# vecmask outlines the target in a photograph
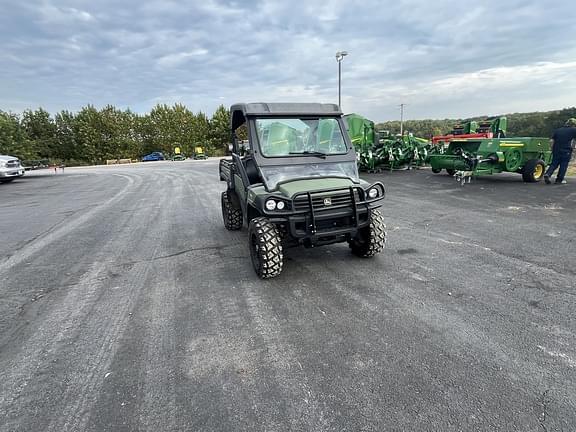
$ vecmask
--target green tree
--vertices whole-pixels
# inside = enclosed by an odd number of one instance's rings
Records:
[[[0,154],[16,156],[22,160],[26,160],[37,159],[37,153],[32,142],[29,140],[25,130],[21,126],[19,117],[15,114],[6,112],[0,110]]]
[[[214,113],[210,121],[210,142],[214,152],[210,154],[223,155],[227,153],[228,145],[231,141],[231,138],[229,114],[229,110],[222,105],[220,105]]]
[[[149,135],[152,147],[151,151],[161,151],[168,156],[173,153],[175,147],[181,147],[185,153],[190,151],[193,144],[192,137],[194,118],[194,114],[181,104],[177,104],[172,107],[164,104],[155,106],[151,111],[148,117],[148,123],[146,130]]]
[[[52,157],[60,159],[64,161],[71,161],[75,160],[84,162],[82,155],[78,150],[78,146],[76,134],[76,119],[74,114],[68,111],[62,111],[56,114],[55,118],[56,138],[56,144]]]
[[[21,124],[27,135],[31,147],[30,151],[36,153],[40,158],[45,159],[52,158],[56,150],[57,145],[56,130],[56,125],[50,114],[42,108],[39,108],[35,111],[27,110],[22,114]]]
[[[101,156],[100,145],[102,139],[100,131],[100,114],[93,106],[89,105],[80,110],[76,116],[74,129],[77,142],[77,154],[79,158],[89,163],[94,164],[103,163],[105,159]]]
[[[95,125],[100,135],[100,140],[98,147],[99,155],[102,160],[128,158],[132,158],[134,154],[139,148],[135,138],[134,127],[134,115],[129,111],[122,111],[109,105],[98,112],[99,120]]]

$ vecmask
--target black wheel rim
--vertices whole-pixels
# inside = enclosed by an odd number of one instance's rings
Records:
[[[250,250],[251,258],[253,265],[257,272],[258,273],[260,273],[261,267],[259,248],[259,245],[255,235],[251,235],[250,240]]]

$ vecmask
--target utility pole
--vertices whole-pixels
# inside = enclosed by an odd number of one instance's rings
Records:
[[[407,104],[402,103],[398,106],[400,106],[401,115],[400,124],[400,133],[402,137],[403,135],[403,118],[404,106]]]

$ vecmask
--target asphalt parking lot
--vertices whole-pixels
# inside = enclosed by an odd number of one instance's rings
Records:
[[[576,179],[566,185],[524,184],[519,175],[501,175],[479,179],[463,187],[445,175],[433,175],[429,170],[405,171],[364,176],[383,181],[388,191],[383,211],[388,227],[387,249],[372,260],[353,258],[346,245],[287,250],[284,271],[276,280],[260,281],[253,272],[248,254],[246,230],[231,233],[222,226],[219,198],[223,185],[218,181],[217,160],[155,163],[103,168],[66,169],[65,173],[36,173],[0,187],[0,431],[387,431],[576,431]]]

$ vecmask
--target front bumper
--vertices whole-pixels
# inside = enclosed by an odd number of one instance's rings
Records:
[[[272,223],[282,225],[292,239],[309,246],[338,242],[354,237],[359,229],[369,225],[371,210],[380,207],[385,193],[383,184],[376,182],[367,189],[378,187],[382,192],[377,198],[371,199],[366,196],[366,192],[361,186],[351,186],[347,188],[328,189],[309,192],[302,192],[294,195],[290,203],[290,210],[282,211],[263,211],[264,215],[268,217]],[[327,197],[336,204],[324,204]],[[262,202],[261,208],[265,208]]]
[[[19,177],[23,176],[25,171],[24,168],[1,168],[0,171],[0,178],[8,178]]]

